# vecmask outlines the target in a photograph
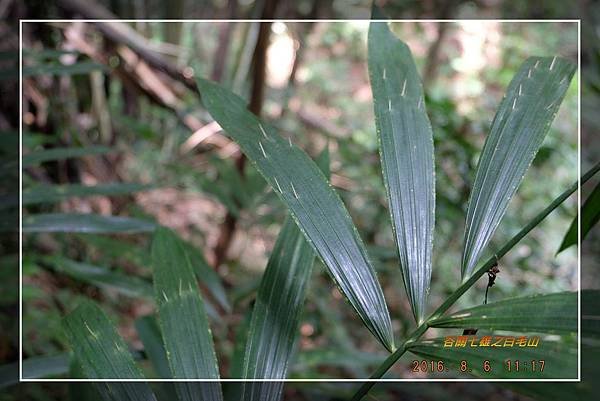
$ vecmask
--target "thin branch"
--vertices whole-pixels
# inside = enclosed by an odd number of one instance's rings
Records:
[[[131,48],[135,53],[149,65],[157,69],[162,71],[174,79],[181,82],[190,89],[197,91],[197,87],[193,75],[193,70],[189,67],[180,67],[163,57],[154,50],[146,39],[125,23],[114,21],[97,21],[93,23],[101,33],[108,39],[116,43],[124,44]],[[58,0],[57,4],[66,11],[80,15],[87,19],[93,19],[97,20],[108,19],[117,19],[117,17],[100,5],[91,1],[75,0]]]

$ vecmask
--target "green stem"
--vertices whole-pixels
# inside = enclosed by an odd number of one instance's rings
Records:
[[[409,344],[416,341],[427,331],[429,322],[443,315],[473,284],[493,266],[495,262],[506,254],[524,237],[553,211],[578,189],[578,182],[575,182],[566,190],[560,195],[547,207],[537,215],[522,229],[503,246],[495,255],[489,259],[471,276],[458,287],[430,316],[426,321],[421,324],[410,334],[405,342],[383,362],[369,378],[371,380],[380,379],[397,361],[407,350]],[[376,383],[376,381],[370,381],[362,384],[352,398],[352,401],[358,401],[362,399]],[[595,175],[600,169],[600,163],[598,163],[581,177],[581,183],[582,185]]]

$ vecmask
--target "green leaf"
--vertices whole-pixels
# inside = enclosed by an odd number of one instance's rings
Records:
[[[260,285],[254,306],[247,340],[242,372],[242,379],[285,379],[290,359],[293,353],[308,282],[310,278],[315,257],[314,252],[292,219],[288,217],[284,223],[273,249]],[[280,400],[283,389],[283,383],[264,386],[259,383],[243,383],[241,399],[248,400]],[[329,177],[329,155],[327,146],[320,156],[318,162],[325,175]]]
[[[38,185],[32,188],[24,189],[22,193],[22,206],[28,205],[59,202],[72,197],[84,197],[100,195],[107,196],[113,196],[127,194],[152,189],[153,185],[149,185],[134,183],[110,183],[91,186],[87,186],[78,184],[56,185]],[[19,197],[15,195],[0,196],[0,209],[5,209],[10,207],[19,205]]]
[[[121,195],[150,189],[154,186],[136,183],[111,183],[92,186],[88,186],[76,184],[62,185],[42,185],[23,191],[22,196],[22,204],[26,205],[58,202],[73,197],[85,197],[98,195],[109,196]]]
[[[23,379],[34,379],[56,377],[63,375],[68,372],[69,366],[69,357],[67,353],[49,356],[43,356],[27,358],[22,361]],[[0,389],[11,385],[19,383],[19,363],[0,365]]]
[[[103,260],[113,263],[115,259],[124,258],[141,267],[151,267],[151,257],[146,247],[142,247],[135,243],[128,241],[124,241],[123,238],[112,238],[108,236],[95,235],[91,234],[83,234],[79,237],[87,244],[92,244],[96,249],[102,253]],[[207,263],[201,251],[197,249],[194,245],[188,242],[183,243],[189,258],[192,263],[197,279],[203,283],[214,299],[226,312],[230,311],[231,309],[221,278],[216,273]],[[208,313],[211,307],[209,302],[206,302]],[[219,318],[218,313],[214,317]]]
[[[151,258],[146,246],[140,246],[138,243],[120,238],[103,235],[89,234],[76,234],[76,238],[88,246],[92,247],[100,256],[102,261],[109,263],[119,263],[122,259],[143,268],[151,269]]]
[[[252,319],[252,310],[251,308],[243,314],[243,317],[235,329],[234,341],[234,345],[231,360],[230,358],[229,376],[234,379],[241,379],[243,374],[245,350],[249,331],[250,324]],[[226,395],[226,400],[231,399]],[[233,398],[240,398],[238,396]],[[240,390],[241,392],[241,385]]]
[[[108,72],[108,69],[102,64],[90,61],[81,61],[69,65],[59,64],[45,64],[33,66],[26,66],[22,68],[22,77],[41,75],[55,75],[59,76],[68,75],[80,75],[89,74],[90,72],[97,71]]]
[[[600,370],[597,362],[600,357],[600,323],[600,290],[581,290],[581,361],[582,381],[578,383],[514,383],[509,386],[516,391],[542,401],[561,401],[567,399],[576,399],[581,400],[594,399],[600,388],[600,384],[594,379],[600,375]]]
[[[503,330],[521,332],[564,333],[577,332],[578,322],[578,301],[576,292],[562,292],[553,294],[537,295],[508,299],[459,311],[447,316],[440,317],[427,323],[430,327],[451,328],[476,328],[482,330]]]
[[[600,184],[599,182],[584,203],[581,209],[581,241],[583,241],[594,225],[597,224],[600,219]],[[559,253],[573,245],[577,244],[578,240],[578,216],[575,216],[563,240],[557,253]]]
[[[298,226],[321,258],[334,280],[367,327],[388,350],[394,349],[391,321],[383,293],[360,236],[339,196],[332,188],[314,162],[300,149],[277,134],[272,126],[262,122],[253,114],[249,112],[243,99],[214,83],[199,78],[198,84],[205,107],[232,139],[236,141],[246,155],[271,186],[290,211]]]
[[[307,287],[315,257],[314,252],[301,233],[292,219],[288,218],[284,224],[275,245],[262,280],[254,307],[246,348],[242,378],[247,379],[285,379],[297,335],[299,322]],[[262,387],[253,383],[247,383],[243,385],[242,400],[280,400],[283,385]],[[260,389],[274,391],[261,394]]]
[[[68,355],[64,354],[52,356],[34,357],[22,360],[23,378],[44,378],[56,376],[59,376],[67,372],[69,361]]]
[[[581,290],[581,327],[582,337],[596,340],[600,339],[600,290]]]
[[[159,378],[167,379],[172,377],[168,362],[159,325],[154,316],[143,316],[135,321],[135,325],[138,335],[144,346],[145,353],[152,363]]]
[[[113,149],[102,146],[90,146],[88,147],[58,148],[47,149],[36,151],[23,155],[22,160],[22,167],[24,168],[40,164],[41,163],[49,161],[66,159],[71,158],[76,158],[84,156],[98,155],[110,152]]]
[[[69,353],[62,353],[58,355],[34,357],[28,358],[23,360],[23,378],[28,379],[34,379],[58,377],[69,373]],[[11,384],[18,383],[18,362],[11,364],[0,366],[0,388],[4,387]],[[139,352],[133,352],[134,360],[141,360],[144,356]]]
[[[44,145],[53,145],[58,143],[58,138],[54,135],[49,135],[32,131],[28,131],[24,130],[22,137],[22,148],[35,148]]]
[[[478,163],[476,176],[470,196],[467,217],[461,269],[463,280],[469,277],[478,262],[485,247],[496,229],[523,177],[538,151],[563,99],[576,67],[566,59],[531,57],[525,61],[511,82],[495,116]]]
[[[252,317],[252,311],[251,307],[243,314],[242,320],[237,325],[234,330],[234,338],[233,349],[229,363],[229,377],[233,379],[241,379],[243,374],[245,350],[250,324]],[[224,399],[227,401],[235,401],[242,400],[242,394],[243,388],[247,383],[242,381],[238,382],[227,383],[227,385],[223,386]]]
[[[468,340],[465,347],[444,347],[445,338],[431,339],[409,344],[407,349],[412,353],[428,360],[442,360],[453,376],[460,377],[469,374],[482,378],[531,379],[556,379],[577,378],[578,368],[578,355],[576,338],[560,337],[558,339],[549,337],[539,339],[539,343],[536,347],[524,346],[477,346],[484,335],[467,337],[475,339],[473,348]],[[458,370],[462,360],[467,361],[467,371],[462,373]],[[488,372],[484,371],[484,363],[487,359],[492,369]],[[515,370],[514,363],[518,359],[520,366],[519,372]],[[510,372],[506,364],[508,360],[514,362]],[[538,371],[532,371],[531,364],[535,360]],[[502,337],[492,335],[492,344]],[[544,360],[544,368],[541,372],[540,360]],[[501,345],[506,341],[503,335]]]
[[[174,385],[179,401],[217,401],[222,400],[222,396],[220,384],[217,382],[176,382]]]
[[[109,216],[89,214],[48,213],[50,214],[37,214],[24,217],[23,222],[23,233],[44,232],[64,232],[87,233],[136,233],[153,231],[156,227],[155,223],[133,218],[114,216]]]
[[[70,382],[68,385],[69,394],[68,399],[72,400],[76,398],[79,401],[112,401],[113,399],[110,393],[110,387],[103,385],[105,383],[95,382],[76,381],[78,382]],[[83,374],[81,366],[76,358],[71,358],[68,375],[69,378],[76,379],[85,379],[85,375]]]
[[[56,49],[31,49],[23,48],[23,59],[44,60],[57,60],[61,57],[66,55],[79,56],[83,54],[77,51]],[[18,53],[14,56],[18,58]]]
[[[392,33],[385,22],[371,22],[368,37],[368,56],[369,74],[374,100],[374,109],[385,188],[387,192],[392,223],[396,239],[404,283],[415,319],[419,324],[423,320],[431,278],[433,237],[435,210],[434,153],[432,128],[425,110],[423,87],[409,47]]]
[[[590,400],[596,398],[598,388],[594,389],[595,383],[583,379],[578,383],[550,382],[546,381],[540,382],[523,382],[501,383],[502,387],[510,389],[514,391],[525,395],[528,397],[542,401],[561,401],[570,399],[579,400]]]
[[[53,256],[44,258],[42,260],[52,265],[54,270],[67,275],[81,281],[91,284],[103,289],[112,290],[129,297],[144,297],[151,298],[153,293],[152,284],[149,282],[138,277],[122,274],[104,267],[94,265],[75,261],[58,256]]]
[[[198,288],[190,261],[183,245],[176,235],[168,229],[160,227],[155,232],[152,244],[152,259],[153,263],[155,296],[158,307],[159,321],[171,371],[174,378],[181,379],[218,379],[219,375],[212,337],[202,299]],[[204,399],[222,399],[219,383],[211,383],[203,387]]]
[[[144,378],[122,338],[118,334],[115,328],[108,318],[101,309],[90,301],[85,301],[72,312],[64,318],[63,325],[70,344],[86,378],[93,379],[140,379]],[[146,383],[118,382],[104,383],[113,399],[121,400],[146,401],[156,399],[151,389]]]
[[[348,369],[355,369],[358,367],[365,367],[377,366],[385,360],[386,355],[369,352],[354,350],[351,352],[345,349],[326,348],[328,349],[318,349],[304,350],[299,353],[293,366],[293,370],[300,372],[321,367],[338,367]]]

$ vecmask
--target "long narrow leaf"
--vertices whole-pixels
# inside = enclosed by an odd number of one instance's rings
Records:
[[[175,379],[218,379],[219,375],[212,337],[203,303],[188,256],[181,242],[173,232],[168,229],[160,227],[155,232],[152,244],[152,257],[153,263],[155,296],[158,306],[159,321],[171,371]],[[222,398],[220,387],[218,383],[210,383],[203,387],[203,399],[218,400]]]
[[[455,328],[476,328],[486,330],[503,330],[524,332],[562,333],[577,332],[578,320],[578,309],[577,292],[563,292],[552,294],[538,295],[509,299],[456,312],[448,316],[441,317],[427,323],[432,327]]]
[[[234,379],[241,379],[243,374],[245,353],[250,324],[252,319],[252,309],[250,308],[243,316],[243,317],[235,329],[234,338],[234,345],[231,360],[230,358],[229,376]],[[231,398],[227,397],[225,398],[228,400]]]
[[[28,189],[23,190],[22,197],[22,206],[38,204],[59,202],[72,197],[85,197],[98,195],[111,196],[121,195],[146,190],[153,187],[148,185],[133,183],[112,183],[92,186],[86,186],[77,184],[57,185],[41,185]],[[11,194],[0,197],[0,210],[14,207],[19,205],[19,198],[18,194]]]
[[[56,355],[33,357],[22,360],[22,364],[23,378],[28,379],[33,379],[55,377],[63,375],[68,372],[69,366],[69,355],[65,353]],[[0,389],[19,383],[19,362],[0,365]]]
[[[151,258],[147,249],[136,242],[110,236],[91,234],[78,234],[74,236],[80,241],[91,247],[99,253],[102,261],[110,262],[115,261],[120,262],[124,260],[141,267],[146,268],[151,268]]]
[[[108,216],[89,214],[48,213],[50,214],[37,214],[24,217],[23,222],[23,233],[44,232],[63,232],[86,233],[136,233],[153,231],[156,227],[155,223],[134,218],[115,216]]]
[[[243,316],[243,317],[235,329],[232,355],[230,359],[229,376],[233,379],[241,379],[243,374],[245,350],[251,319],[252,321],[252,309],[249,309]],[[233,383],[229,383],[223,388],[224,398],[227,401],[235,401],[242,400],[242,395],[243,387],[247,384],[252,384],[245,382],[237,382]]]
[[[63,323],[67,336],[84,375],[90,379],[144,379],[143,375],[135,363],[132,356],[123,340],[116,331],[113,325],[101,309],[91,302],[87,301],[79,306],[71,313],[64,318]],[[103,384],[109,388],[110,398],[121,400],[146,401],[156,399],[150,387],[145,383],[118,382],[118,383]]]
[[[168,362],[167,355],[158,323],[154,316],[145,316],[135,320],[135,325],[138,335],[144,346],[144,350],[148,358],[150,359],[159,378],[171,378],[171,372]]]
[[[24,168],[39,164],[43,162],[86,156],[104,154],[109,152],[113,149],[102,146],[89,146],[91,147],[69,148],[58,148],[46,149],[29,153],[22,156],[22,167]]]
[[[340,367],[350,370],[358,368],[369,368],[380,364],[386,359],[384,354],[368,352],[355,350],[355,352],[348,352],[348,350],[327,348],[328,349],[313,349],[304,351],[298,354],[293,366],[293,370],[301,373],[311,369],[316,370],[322,367]]]
[[[80,239],[87,244],[91,244],[102,253],[103,259],[112,262],[124,258],[141,267],[151,267],[151,256],[144,245],[143,247],[133,242],[123,240],[123,238],[112,238],[108,236],[88,234],[82,234]],[[230,311],[231,307],[226,295],[222,280],[208,264],[203,255],[194,245],[188,242],[184,242],[184,246],[194,269],[197,279],[203,283],[206,288],[222,308],[226,311]],[[208,313],[212,307],[209,302],[206,302]]]
[[[597,381],[593,381],[582,378],[582,382],[576,383],[552,382],[545,381],[539,382],[520,382],[502,383],[502,387],[507,388],[524,395],[532,399],[542,401],[563,401],[568,399],[583,400],[590,400],[596,398],[599,390]],[[585,354],[592,356],[589,351]],[[582,352],[584,352],[584,348],[582,345]],[[595,372],[597,377],[599,372]],[[599,352],[596,348],[595,353]]]
[[[526,60],[511,82],[496,114],[479,160],[476,177],[471,192],[467,216],[461,271],[463,280],[470,276],[487,244],[492,236],[508,206],[509,202],[538,151],[563,99],[576,67],[567,60],[556,57],[545,58],[533,57]]]
[[[179,401],[217,401],[222,400],[221,388],[219,383],[211,382],[176,382],[174,385]]]
[[[95,382],[70,382],[68,385],[69,399],[73,399],[75,398],[79,401],[112,401],[112,397],[108,390],[109,386],[103,386],[102,384]],[[69,369],[69,377],[75,379],[85,379],[85,375],[83,374],[82,369],[76,358],[71,359]]]
[[[23,67],[22,72],[22,77],[42,75],[55,75],[59,76],[68,75],[79,75],[88,74],[94,71],[108,72],[108,68],[102,64],[91,61],[81,61],[70,65],[58,64],[44,64],[40,65]]]
[[[581,304],[582,312],[581,321],[582,339],[581,343],[582,381],[578,383],[514,383],[509,386],[520,393],[541,401],[561,401],[567,399],[587,400],[596,398],[600,388],[599,380],[592,380],[600,375],[600,370],[597,361],[600,356],[600,347],[597,340],[600,336],[600,291],[596,290],[582,290],[581,295]]]
[[[581,290],[581,325],[582,337],[598,340],[600,339],[600,290]]]
[[[112,323],[100,308],[90,301],[85,301],[63,319],[63,325],[69,341],[73,348],[75,355],[80,362],[84,374],[90,378],[121,379],[142,379],[143,375],[135,363],[124,341],[118,334]]]
[[[54,60],[58,61],[62,57],[66,55],[79,56],[82,54],[77,51],[66,50],[56,49],[33,49],[23,48],[23,58],[38,61],[50,60]],[[14,57],[18,57],[18,53],[16,53]]]
[[[54,356],[34,357],[26,359],[22,361],[23,378],[38,378],[59,376],[68,371],[69,359],[67,354],[60,354]]]
[[[69,362],[70,356],[68,352],[50,356],[44,356],[27,358],[22,361],[23,378],[28,379],[37,379],[59,377],[69,373]],[[18,363],[0,366],[0,388],[18,382],[18,374],[13,374],[18,372]],[[143,359],[143,355],[138,352],[132,352],[135,361]],[[12,378],[17,381],[11,382]]]
[[[431,280],[435,198],[433,133],[425,108],[422,84],[409,48],[392,33],[385,22],[371,22],[368,37],[368,60],[370,80],[374,99],[374,108],[384,181],[388,196],[391,217],[397,244],[404,283],[416,322],[421,323],[425,314],[426,300]]]
[[[142,297],[151,298],[153,294],[152,284],[150,282],[135,276],[130,276],[108,269],[108,268],[75,261],[58,256],[43,258],[44,262],[50,263],[55,271],[65,274],[74,278],[101,288],[115,291],[126,296],[133,297]]]
[[[121,195],[150,189],[153,186],[137,183],[111,183],[107,184],[101,184],[93,186],[88,186],[76,184],[62,185],[42,185],[23,191],[22,197],[22,204],[27,205],[45,203],[52,203],[61,201],[73,197],[85,197],[98,195],[109,196]]]
[[[242,379],[285,379],[290,358],[293,352],[302,308],[315,257],[314,252],[292,219],[288,217],[285,222],[278,237],[263,276],[252,314],[243,364]],[[242,386],[241,399],[245,401],[256,400],[275,401],[280,399],[284,383],[244,383]],[[329,156],[326,148],[322,155],[321,169],[329,177]]]
[[[300,149],[277,134],[272,126],[262,122],[247,110],[244,100],[238,96],[214,83],[199,78],[198,84],[205,107],[231,138],[237,142],[291,212],[299,227],[326,265],[330,274],[368,328],[389,351],[394,348],[391,321],[382,291],[364,245],[342,201],[313,161]]]
[[[597,184],[592,193],[588,196],[581,209],[581,241],[583,241],[594,225],[597,224],[600,219],[600,183]],[[577,244],[578,240],[578,216],[575,216],[563,240],[557,253],[559,253],[573,245]]]
[[[230,311],[231,309],[221,278],[219,276],[207,262],[202,252],[195,246],[188,242],[183,242],[183,245],[190,261],[197,278],[199,280],[206,286],[210,293],[219,304],[225,311]]]
[[[483,378],[538,379],[558,379],[577,378],[578,367],[577,346],[575,339],[563,337],[558,339],[546,338],[540,338],[537,346],[493,346],[498,340],[500,344],[512,344],[518,337],[509,338],[497,336],[491,336],[491,346],[479,346],[481,340],[484,335],[475,337],[471,336],[464,347],[444,346],[446,339],[442,338],[422,341],[410,344],[408,350],[420,357],[435,361],[442,360],[454,377],[463,377],[468,374]],[[465,371],[460,372],[461,361],[466,361]],[[515,361],[519,362],[519,370],[516,369]],[[471,337],[476,339],[472,342],[476,346],[471,346]],[[491,370],[487,371],[486,360]],[[506,361],[511,361],[510,368]],[[534,368],[531,361],[535,361],[535,368]],[[533,337],[527,337],[528,342]]]

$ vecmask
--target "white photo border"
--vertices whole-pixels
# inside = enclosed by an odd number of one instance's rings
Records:
[[[577,246],[578,272],[578,338],[578,377],[569,379],[526,379],[434,378],[398,378],[390,379],[382,378],[340,379],[336,378],[318,379],[305,378],[301,379],[232,379],[228,378],[212,379],[157,379],[153,378],[141,379],[95,379],[23,378],[23,344],[22,340],[23,306],[22,286],[23,282],[22,265],[23,258],[22,205],[22,145],[23,125],[22,121],[23,105],[23,81],[22,77],[23,59],[22,33],[24,23],[109,22],[118,22],[131,23],[140,22],[153,23],[178,22],[201,23],[237,22],[242,23],[269,22],[288,22],[292,23],[313,22],[397,22],[401,23],[442,22],[447,23],[493,21],[504,23],[577,23],[578,42],[577,47],[577,76],[578,94],[577,113],[578,117],[577,138],[578,153],[577,158],[577,210],[581,210],[581,54],[581,19],[426,19],[263,19],[216,19],[212,20],[200,19],[19,19],[19,179],[19,382],[140,382],[355,382],[359,383],[368,382],[581,382],[581,247]],[[578,244],[581,244],[581,213],[578,212]]]

